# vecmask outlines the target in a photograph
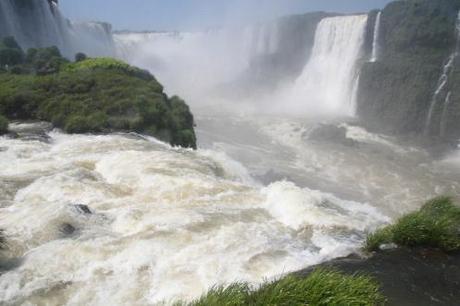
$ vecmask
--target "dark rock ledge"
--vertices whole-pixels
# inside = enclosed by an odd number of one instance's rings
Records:
[[[376,278],[381,284],[383,293],[388,300],[388,305],[403,306],[430,306],[434,305],[451,306],[460,306],[460,253],[447,254],[435,249],[419,248],[415,249],[400,248],[378,252],[369,258],[362,258],[356,255],[333,260],[320,265],[297,272],[298,275],[306,276],[316,267],[331,267],[347,273],[366,273]]]

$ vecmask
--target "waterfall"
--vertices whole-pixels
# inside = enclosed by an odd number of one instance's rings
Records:
[[[291,96],[299,109],[310,109],[327,113],[354,115],[354,108],[353,101],[357,87],[357,81],[358,77],[356,64],[361,55],[362,48],[364,43],[365,32],[368,16],[364,15],[325,18],[319,24],[316,31],[314,44],[311,57],[300,77],[296,81]]]
[[[424,134],[429,136],[432,123],[433,115],[438,103],[440,96],[444,93],[449,81],[449,76],[453,70],[455,61],[459,53],[460,33],[460,13],[459,11],[456,24],[457,40],[455,49],[453,53],[449,57],[446,64],[443,66],[442,73],[439,79],[434,93],[431,100],[430,106],[426,120],[425,125]],[[447,117],[447,107],[450,101],[450,92],[446,94],[444,102],[443,112],[445,111]],[[443,124],[441,119],[441,125]]]
[[[267,23],[233,28],[222,28],[208,31],[196,32],[153,32],[147,33],[123,32],[114,34],[118,56],[134,65],[146,68],[161,79],[166,89],[190,99],[196,98],[202,100],[204,91],[208,95],[221,85],[233,82],[246,73],[254,59],[262,59],[277,52],[279,44],[279,30],[277,21]]]
[[[378,59],[379,54],[380,50],[379,51],[380,45],[379,47],[380,34],[381,20],[381,16],[382,12],[381,11],[377,13],[374,29],[373,39],[372,50],[372,55],[370,61],[371,62],[376,62]]]
[[[250,26],[247,28],[250,32],[249,41],[252,42],[252,54],[255,55],[273,54],[278,50],[279,36],[278,38],[279,32],[278,23],[276,22],[266,24],[262,24]]]
[[[448,116],[448,109],[450,105],[451,101],[451,92],[449,91],[446,97],[443,108],[440,124],[440,136],[443,137],[446,135],[447,122]]]
[[[63,55],[69,58],[73,58],[74,54],[78,52],[84,52],[91,56],[114,55],[114,46],[110,26],[99,23],[73,23],[65,18],[61,13],[57,4],[46,0],[30,0],[26,1],[8,0],[0,0],[0,37],[10,36],[14,36],[22,48],[26,49],[34,47],[42,47],[57,46],[61,51]]]

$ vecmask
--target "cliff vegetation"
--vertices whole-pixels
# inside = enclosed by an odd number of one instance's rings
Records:
[[[148,72],[111,58],[87,58],[82,54],[77,54],[75,63],[63,58],[56,47],[33,49],[23,52],[14,39],[10,37],[4,39],[0,47],[0,114],[10,120],[40,120],[47,121],[69,133],[106,133],[116,131],[132,131],[154,136],[173,145],[196,148],[196,139],[194,129],[194,119],[186,103],[177,96],[169,97],[164,93],[162,85]],[[5,120],[0,117],[0,131]]]

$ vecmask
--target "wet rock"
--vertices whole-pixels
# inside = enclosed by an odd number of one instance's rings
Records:
[[[347,137],[347,129],[344,127],[340,127],[333,125],[325,124],[321,124],[313,130],[310,134],[306,136],[308,140],[317,141],[332,142],[342,144],[348,146],[353,146],[357,143],[354,140]]]
[[[71,234],[75,233],[76,229],[74,226],[68,223],[63,223],[60,227],[60,232],[64,234],[66,236],[73,235]]]
[[[1,258],[0,256],[0,276],[4,273],[15,269],[17,268],[23,263],[24,259],[22,258]]]
[[[14,123],[10,125],[10,130],[7,136],[13,139],[20,139],[26,141],[37,141],[45,143],[51,143],[52,138],[47,134],[52,130],[52,126],[50,123],[42,122],[33,122],[31,123]]]
[[[19,137],[21,140],[28,141],[37,141],[45,143],[51,143],[51,137],[45,133],[37,133],[35,134],[27,134],[19,135]]]
[[[80,213],[85,214],[92,214],[92,212],[88,206],[86,205],[80,204],[76,204],[72,206]]]
[[[356,255],[330,261],[318,266],[321,267],[331,267],[347,273],[365,273],[374,277],[381,285],[383,293],[388,300],[388,305],[403,305],[430,306],[434,305],[447,306],[458,306],[460,299],[460,253],[447,254],[435,249],[422,248],[416,249],[397,248],[379,252],[368,258],[363,258]],[[316,267],[312,267],[296,273],[301,276],[306,276]]]
[[[261,175],[257,176],[257,179],[265,185],[268,185],[275,182],[280,181],[286,180],[293,181],[289,177],[281,173],[278,173],[276,172],[272,169]]]

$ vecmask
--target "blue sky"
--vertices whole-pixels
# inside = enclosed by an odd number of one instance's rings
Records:
[[[322,10],[326,11],[347,13],[354,12],[361,12],[382,7],[391,0],[60,0],[60,6],[65,15],[73,20],[81,21],[94,20],[111,22],[115,29],[146,30],[190,30],[223,25],[230,23],[244,23],[254,20],[258,21],[288,14]]]

